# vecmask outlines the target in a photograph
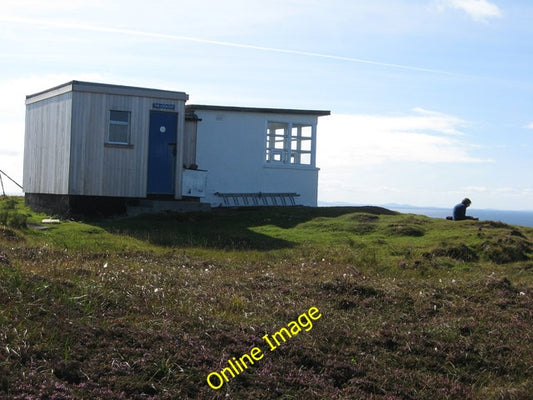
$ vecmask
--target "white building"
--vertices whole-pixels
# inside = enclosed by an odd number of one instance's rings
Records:
[[[171,201],[175,205],[185,200],[213,206],[278,205],[297,205],[316,206],[318,174],[316,163],[316,137],[318,116],[330,115],[329,111],[296,110],[195,105],[185,105],[188,95],[180,92],[73,81],[46,91],[27,96],[24,169],[23,185],[27,203],[34,208],[65,214],[94,212],[105,213],[124,213],[127,207],[149,199]]]

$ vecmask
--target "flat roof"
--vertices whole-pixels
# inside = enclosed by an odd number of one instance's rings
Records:
[[[84,92],[118,95],[128,96],[147,97],[159,98],[171,100],[180,100],[184,101],[188,100],[188,96],[185,92],[181,92],[138,87],[88,82],[74,80],[58,86],[33,94],[26,96],[26,104],[30,104],[39,101],[66,93],[73,91]]]
[[[292,109],[253,107],[225,106],[205,105],[201,105],[193,104],[191,105],[186,105],[186,109],[195,111],[199,110],[214,111],[244,112],[266,113],[279,114],[313,115],[320,116],[326,116],[332,113],[328,110],[314,110]]]
[[[66,93],[75,91],[126,96],[147,97],[175,100],[188,101],[188,96],[185,92],[181,92],[157,89],[128,86],[110,84],[87,82],[74,80],[58,86],[33,94],[26,96],[26,104],[30,104]],[[327,116],[332,113],[328,110],[312,110],[253,107],[203,105],[194,104],[185,106],[188,111],[203,110],[211,111],[244,112],[303,115]]]

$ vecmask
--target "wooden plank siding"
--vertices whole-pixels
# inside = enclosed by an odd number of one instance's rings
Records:
[[[26,120],[24,174],[24,192],[29,193],[126,197],[147,197],[147,185],[150,117],[155,104],[164,106],[169,112],[178,113],[175,194],[175,198],[181,198],[182,173],[184,160],[185,102],[188,97],[185,93],[161,90],[73,81],[26,97]],[[128,145],[108,144],[110,110],[130,112],[130,138]]]
[[[70,180],[70,194],[101,196],[136,197],[146,197],[148,162],[149,129],[150,111],[154,103],[174,104],[176,113],[183,116],[184,108],[184,101],[169,101],[168,99],[112,95],[103,96],[97,93],[75,92],[73,103],[73,111],[72,152]],[[110,110],[129,111],[131,115],[130,126],[130,145],[106,144],[108,136]],[[181,173],[183,161],[182,151],[178,151],[176,159],[176,188],[181,188]],[[183,136],[184,128],[182,118],[178,118],[177,149],[183,149]],[[176,199],[181,196],[180,190],[176,190]]]
[[[41,193],[68,194],[70,153],[71,112],[72,106],[72,93],[70,92],[27,105],[26,111],[23,178],[24,191],[28,193]]]

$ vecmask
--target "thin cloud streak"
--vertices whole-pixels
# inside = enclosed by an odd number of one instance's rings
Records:
[[[193,42],[207,44],[229,47],[271,52],[343,61],[413,71],[452,76],[464,76],[464,75],[448,71],[407,65],[369,60],[352,57],[340,56],[328,54],[262,46],[215,40],[184,36],[153,32],[149,32],[129,29],[79,24],[44,20],[40,19],[0,16],[0,21],[53,27],[67,29],[119,34],[151,38]]]

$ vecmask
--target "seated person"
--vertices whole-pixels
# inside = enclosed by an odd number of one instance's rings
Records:
[[[467,219],[472,220],[478,220],[478,218],[471,217],[466,215],[466,210],[471,204],[471,203],[470,199],[466,198],[464,199],[463,199],[461,203],[457,204],[454,208],[453,213],[453,219],[454,221],[467,220]]]

